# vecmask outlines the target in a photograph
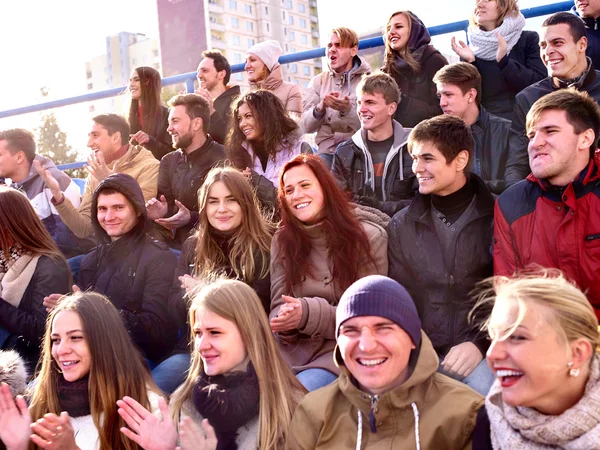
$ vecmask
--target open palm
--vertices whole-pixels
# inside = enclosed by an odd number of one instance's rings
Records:
[[[24,450],[28,448],[29,438],[31,433],[30,429],[31,419],[26,402],[23,397],[19,396],[14,401],[8,385],[2,384],[0,387],[0,439],[4,444],[8,450]]]

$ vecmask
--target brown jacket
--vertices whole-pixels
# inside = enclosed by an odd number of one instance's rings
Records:
[[[284,81],[283,78],[281,67],[277,62],[271,72],[265,79],[257,83],[250,83],[251,90],[262,89],[268,90],[280,99],[285,109],[289,113],[294,113],[298,118],[302,113],[302,95],[299,86],[293,83]]]
[[[361,437],[361,449],[378,450],[400,449],[411,450],[420,448],[424,450],[471,450],[471,438],[477,413],[484,403],[483,397],[465,385],[437,372],[439,360],[427,336],[422,331],[422,342],[414,370],[408,379],[401,385],[393,390],[377,396],[367,394],[356,387],[337,352],[337,361],[342,367],[342,373],[334,383],[306,395],[295,411],[288,433],[287,448],[291,450],[356,450],[359,433],[358,418],[359,410],[362,418]],[[373,405],[376,433],[371,432],[369,419]]]
[[[280,261],[280,251],[276,234],[273,240],[271,251],[271,309],[270,318],[276,317],[283,302],[282,295],[289,295],[300,299],[302,303],[302,317],[299,329],[287,333],[275,333],[283,356],[295,373],[311,368],[322,368],[339,375],[339,370],[335,365],[333,359],[333,351],[335,347],[335,321],[336,307],[343,292],[338,292],[331,281],[331,272],[328,263],[327,243],[321,226],[317,224],[306,228],[312,239],[313,248],[310,257],[315,278],[308,278],[303,282],[294,286],[291,292],[285,292],[285,271]],[[388,268],[387,249],[387,234],[383,222],[377,223],[374,214],[368,216],[361,208],[355,208],[355,212],[369,239],[372,257],[375,263],[374,268],[365,255],[361,263],[363,267],[361,277],[373,274],[387,275]]]
[[[159,162],[150,151],[140,146],[134,146],[130,145],[128,151],[120,158],[108,166],[114,171],[127,174],[133,177],[139,184],[146,202],[157,195]],[[85,238],[93,234],[91,218],[91,209],[93,193],[99,183],[90,173],[86,179],[84,191],[79,208],[75,207],[66,197],[63,202],[55,205],[61,219],[78,238]]]

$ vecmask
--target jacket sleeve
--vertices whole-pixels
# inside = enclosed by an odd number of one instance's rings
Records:
[[[521,95],[517,95],[513,114],[513,118],[509,134],[508,143],[509,147],[505,173],[505,185],[508,187],[526,178],[530,171],[528,154],[527,150],[529,141],[526,135],[525,121],[528,110],[525,100]]]
[[[250,180],[255,189],[256,195],[262,205],[275,211],[276,211],[277,207],[277,189],[270,180],[262,175],[258,174],[256,171],[252,170]]]
[[[500,68],[507,84],[513,88],[514,92],[519,92],[535,82],[547,77],[547,69],[543,64],[540,55],[539,46],[538,42],[539,38],[537,33],[533,32],[533,35],[528,35],[526,39],[525,58],[524,65],[507,55],[498,62]]]
[[[160,114],[161,114],[160,120],[161,124],[156,136],[149,136],[149,141],[143,146],[147,149],[151,151],[151,152],[157,160],[161,160],[162,157],[173,150],[171,137],[167,130],[169,126],[168,119],[169,110],[166,108],[161,108]]]
[[[337,151],[346,143],[340,143],[335,152],[332,165],[331,172],[336,181],[337,184],[342,190],[347,192],[350,191],[348,181],[346,177],[348,176],[347,172],[344,167],[344,165]]]
[[[42,256],[39,260],[32,278],[25,292],[19,308],[15,307],[0,297],[0,324],[6,328],[10,333],[22,336],[26,341],[38,345],[45,331],[46,309],[43,304],[43,298],[53,293],[66,294],[70,292],[70,276],[68,266],[62,261],[56,261],[46,256]]]
[[[195,247],[196,239],[192,236],[184,242],[177,266],[174,273],[173,282],[169,294],[168,303],[168,307],[171,318],[179,330],[185,329],[188,317],[188,305],[185,296],[186,293],[179,280],[179,277],[187,274],[191,275],[192,271],[190,267],[194,258]]]
[[[511,276],[517,271],[517,256],[515,250],[516,243],[513,240],[510,226],[507,222],[500,206],[499,201],[496,200],[494,216],[494,240],[493,249],[494,275],[499,276]]]
[[[305,397],[297,406],[288,429],[288,433],[285,448],[287,450],[314,450],[317,445],[319,435],[323,426],[323,421],[320,414],[309,411],[307,397]],[[325,407],[325,405],[320,406]]]
[[[154,159],[147,160],[145,169],[140,174],[137,179],[138,184],[139,184],[143,194],[144,199],[145,203],[151,199],[156,197],[158,188],[159,162]]]
[[[175,198],[171,186],[171,182],[170,175],[173,169],[172,164],[171,157],[167,158],[163,158],[160,162],[158,174],[157,191],[157,199],[160,199],[160,196],[164,195],[168,205],[168,209],[166,217],[171,217],[175,212],[175,204],[174,202]]]
[[[91,207],[93,192],[95,188],[95,183],[92,183],[92,176],[88,175],[85,186],[83,195],[78,209],[73,205],[69,199],[65,196],[64,201],[59,204],[53,204],[64,224],[79,238],[85,238],[89,236],[93,233],[91,218]]]
[[[386,230],[379,227],[375,227],[381,231],[377,231],[371,235],[369,241],[371,252],[371,256],[375,264],[373,270],[368,273],[363,274],[362,276],[373,274],[388,276],[389,270],[388,247],[388,235]]]
[[[297,114],[297,117],[301,117],[303,112],[302,101],[302,94],[298,85],[294,84],[291,88],[286,103],[285,108],[289,113],[293,113]]]
[[[325,111],[320,118],[314,116],[314,109],[321,101],[320,95],[321,75],[318,75],[311,80],[303,95],[303,109],[301,125],[304,132],[307,133],[311,133],[317,131],[326,116]]]
[[[401,222],[400,212],[390,221],[387,228],[388,239],[389,277],[396,281],[406,288],[409,292],[413,292],[413,285],[415,281],[415,276],[410,266],[407,262],[403,254],[400,238],[402,220]]]

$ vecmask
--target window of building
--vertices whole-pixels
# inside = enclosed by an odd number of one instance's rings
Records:
[[[246,27],[247,31],[253,31],[253,22],[247,21],[246,23]]]
[[[234,28],[239,28],[239,25],[238,18],[233,17],[232,19],[231,17],[231,26]]]
[[[86,78],[92,78],[92,73],[91,71],[87,71],[86,74]],[[106,70],[105,71],[106,73]]]
[[[286,15],[285,11],[282,11],[282,17],[285,22],[286,19]]]
[[[94,105],[90,105],[89,108],[89,112],[95,112],[95,107]]]
[[[251,38],[248,38],[248,47],[250,47],[254,45],[255,43],[255,39]]]
[[[290,13],[289,18],[289,23],[290,25],[294,25],[294,18]]]
[[[265,15],[269,15],[269,10],[268,6],[265,6],[264,11]]]
[[[238,35],[233,35],[232,37],[232,41],[233,45],[239,46],[240,44],[240,36]]]
[[[303,66],[304,75],[305,75],[309,76],[310,74],[310,67],[306,65]]]
[[[293,0],[287,0],[287,7],[288,9],[292,9],[293,8],[292,1]]]
[[[298,3],[298,8],[299,12],[304,13],[305,13],[306,9],[304,4],[302,3]]]
[[[306,28],[307,24],[306,19],[300,18],[299,20],[299,24],[301,28]]]
[[[159,50],[157,49],[153,49],[153,55],[154,57],[158,57],[159,55]]]
[[[93,89],[93,83],[88,83],[87,85],[87,89],[89,90]]]
[[[284,36],[287,36],[287,27],[285,27],[283,28],[284,34]]]
[[[238,81],[243,81],[243,74],[240,72],[233,74],[235,75],[235,79]]]
[[[265,24],[266,30],[268,32],[270,32],[270,24],[268,23]]]
[[[233,58],[235,63],[239,63],[242,62],[242,57],[241,53],[235,52],[234,53],[234,58]]]
[[[292,43],[295,39],[295,35],[294,31],[290,31],[289,34],[289,39]]]
[[[132,59],[132,64],[133,66],[137,66],[137,62],[135,57],[133,58]]]
[[[153,67],[158,70],[159,68],[160,70],[160,64],[159,62],[155,62],[154,64],[153,62]]]
[[[245,13],[250,14],[252,14],[252,6],[248,4],[245,4],[244,7]]]
[[[291,65],[291,69],[292,73],[296,73],[298,72],[298,68],[296,63],[295,63]]]
[[[230,5],[230,9],[237,10],[237,1],[235,0],[230,0],[229,5]]]
[[[301,34],[301,43],[306,45],[307,43],[308,45],[308,39],[307,35],[303,34]]]

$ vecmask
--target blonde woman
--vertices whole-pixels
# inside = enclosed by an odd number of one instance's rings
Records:
[[[279,352],[260,302],[253,289],[238,280],[220,280],[202,287],[194,297],[189,316],[195,348],[189,373],[183,385],[173,394],[170,405],[172,416],[158,420],[129,397],[119,402],[120,412],[131,428],[122,431],[146,450],[174,448],[178,439],[184,448],[257,450],[283,449],[293,412],[305,391],[286,365]],[[178,434],[174,423],[184,419]],[[201,424],[207,435],[199,431]]]
[[[495,289],[484,296],[484,301],[493,301],[493,309],[487,325],[492,342],[487,354],[488,363],[496,375],[496,381],[487,396],[485,406],[479,413],[473,439],[473,449],[545,449],[552,448],[575,449],[599,449],[600,443],[600,364],[598,320],[591,305],[582,292],[558,273],[546,271],[540,275],[511,279],[499,277],[494,280]]]

